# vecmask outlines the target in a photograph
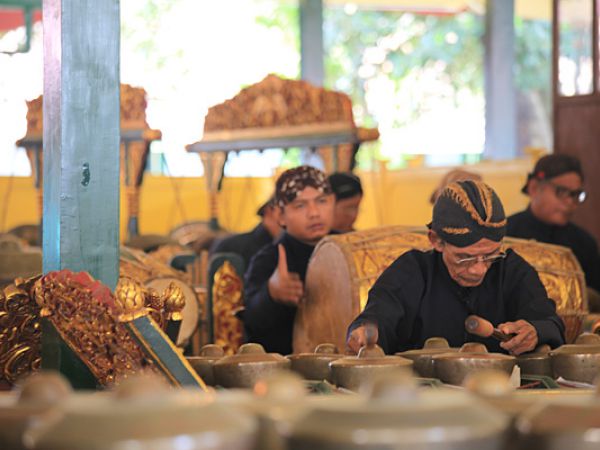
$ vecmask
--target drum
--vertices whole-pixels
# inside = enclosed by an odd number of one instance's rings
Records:
[[[183,318],[181,324],[176,344],[179,346],[185,346],[189,341],[192,336],[197,329],[200,317],[200,310],[198,298],[191,286],[176,278],[170,277],[162,277],[149,280],[145,284],[146,287],[155,289],[161,295],[171,282],[173,282],[182,289],[185,299],[185,305],[182,314]]]
[[[198,253],[202,250],[208,250],[216,239],[224,237],[229,233],[222,229],[215,230],[209,222],[203,221],[192,221],[190,222],[186,222],[176,227],[171,231],[169,236],[180,244],[180,245],[189,247],[193,249]]]
[[[144,285],[148,280],[160,277],[170,277],[179,279],[185,282],[189,281],[189,274],[174,269],[164,262],[157,258],[140,250],[135,249],[124,246],[120,247],[120,277],[129,277]]]
[[[315,248],[307,270],[305,298],[298,308],[294,330],[294,353],[308,352],[321,342],[331,342],[343,350],[348,325],[365,308],[369,290],[384,269],[403,253],[412,249],[427,250],[431,248],[426,229],[411,227],[392,226],[326,237]],[[556,302],[558,312],[565,322],[567,342],[572,342],[580,332],[587,309],[587,295],[584,276],[578,262],[569,248],[513,238],[505,238],[505,247],[512,247],[537,270],[550,298]]]

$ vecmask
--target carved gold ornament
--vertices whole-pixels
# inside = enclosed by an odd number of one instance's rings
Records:
[[[148,313],[160,327],[163,330],[165,326],[165,320],[163,308],[164,308],[164,300],[161,296],[156,290],[152,288],[146,287],[145,292],[145,303]]]
[[[116,304],[119,310],[119,320],[124,321],[130,321],[147,314],[145,297],[143,288],[133,280],[128,278],[120,278],[115,291]]]
[[[171,282],[164,291],[162,295],[167,320],[181,321],[183,318],[182,311],[185,306],[185,296],[182,289],[175,282]]]
[[[379,136],[378,129],[358,128],[354,121],[351,98],[346,94],[316,86],[303,80],[285,79],[270,73],[261,81],[245,88],[232,98],[220,104],[210,107],[204,121],[204,133],[202,141],[222,142],[224,151],[228,148],[226,142],[235,140],[249,142],[254,140],[283,139],[301,136],[320,136],[339,133],[348,133],[353,137],[354,141],[332,147],[324,146],[317,149],[323,158],[327,174],[334,171],[347,171],[351,169],[355,154],[361,142],[378,140]]]
[[[235,270],[233,266],[229,261],[225,261],[223,265],[217,270],[214,277],[212,289],[213,309],[214,339],[215,343],[223,348],[226,355],[234,355],[242,342],[242,323],[235,315],[236,311],[243,307],[243,284],[242,280]]]
[[[41,362],[41,327],[39,309],[38,305],[33,301],[32,295],[33,285],[40,276],[27,279],[17,278],[13,283],[0,291],[0,385],[12,385],[21,377],[40,368]]]
[[[144,370],[157,371],[156,367],[132,338],[124,325],[117,318],[125,309],[134,313],[144,306],[144,300],[141,294],[141,288],[130,280],[120,283],[118,301],[108,288],[85,272],[73,273],[67,270],[51,272],[35,282],[36,301],[42,302],[48,313],[47,317],[63,340],[78,356],[90,370],[100,384],[110,385],[117,383],[133,374]]]
[[[205,133],[226,130],[234,130],[250,128],[258,128],[345,122],[353,125],[352,103],[350,97],[346,94],[325,89],[300,80],[283,79],[271,73],[261,81],[242,90],[233,98],[210,108],[205,118],[204,129]]]

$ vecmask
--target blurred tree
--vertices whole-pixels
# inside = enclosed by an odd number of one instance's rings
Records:
[[[515,38],[516,53],[515,82],[518,93],[518,111],[517,115],[518,131],[518,148],[522,149],[528,147],[544,147],[551,150],[553,144],[552,121],[552,82],[551,78],[552,70],[552,33],[551,22],[545,21],[523,20],[516,17],[515,24]]]
[[[458,105],[464,93],[483,97],[483,51],[484,21],[482,16],[469,12],[452,15],[419,15],[406,12],[366,10],[331,7],[324,10],[325,86],[351,95],[357,122],[366,126],[372,126],[382,121],[369,106],[368,98],[369,84],[374,80],[383,78],[393,84],[395,95],[389,102],[394,102],[393,127],[400,128],[408,125],[432,107],[431,98],[444,96]],[[526,21],[516,18],[515,23],[517,64],[515,68],[516,86],[520,93],[519,102],[520,143],[522,147],[529,145],[551,145],[551,24],[543,21]],[[290,42],[298,43],[297,7],[286,2],[271,11],[269,17],[256,19],[272,27],[279,26],[285,30]],[[435,88],[410,92],[416,81],[423,80],[432,84]],[[406,100],[408,91],[409,102],[400,104],[399,98]]]

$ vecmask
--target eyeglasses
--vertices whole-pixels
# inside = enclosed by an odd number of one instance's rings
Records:
[[[464,258],[455,260],[455,264],[459,265],[466,266],[464,267],[472,266],[480,262],[486,264],[491,264],[502,259],[506,258],[507,254],[503,252],[497,254],[485,256],[477,256]]]
[[[582,189],[572,190],[564,186],[559,185],[554,183],[550,181],[546,181],[546,183],[552,186],[554,190],[555,194],[558,198],[563,200],[569,198],[570,198],[577,203],[581,204],[585,201],[587,197],[587,193]]]

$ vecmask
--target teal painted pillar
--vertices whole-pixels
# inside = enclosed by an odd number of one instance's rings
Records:
[[[324,82],[324,55],[323,32],[323,0],[299,0],[300,33],[301,55],[301,78],[316,86],[323,86]],[[301,151],[301,163],[323,168],[324,165],[320,157],[310,149],[306,148]]]
[[[324,58],[323,35],[323,0],[300,0],[300,29],[301,51],[301,78],[317,86],[322,86],[324,82]]]
[[[516,92],[514,80],[515,59],[514,0],[487,0],[486,5],[485,62],[485,116],[486,120],[485,131],[485,157],[491,159],[514,159],[517,155],[517,109]]]
[[[59,270],[86,271],[114,290],[118,278],[119,260],[119,150],[120,134],[119,63],[120,33],[119,0],[43,0],[44,41],[44,161],[43,272]],[[45,327],[42,340],[42,363],[44,367],[58,369],[65,373],[77,387],[89,387],[89,378],[83,369],[55,335]]]

